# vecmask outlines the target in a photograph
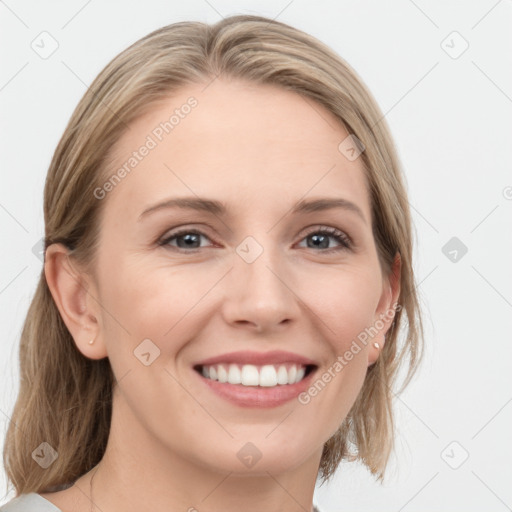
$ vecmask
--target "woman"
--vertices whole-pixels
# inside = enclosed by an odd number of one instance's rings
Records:
[[[20,350],[21,384],[5,443],[4,464],[17,496],[2,511],[241,510],[314,511],[313,496],[317,476],[327,482],[343,459],[360,459],[378,479],[382,479],[393,441],[392,386],[399,368],[405,365],[407,385],[419,362],[422,329],[412,265],[411,218],[399,164],[384,117],[363,83],[342,59],[316,39],[287,25],[258,16],[233,16],[211,26],[196,22],[176,23],[151,33],[117,56],[98,76],[77,107],[56,150],[46,181],[44,207],[46,232],[44,269],[23,329]]]

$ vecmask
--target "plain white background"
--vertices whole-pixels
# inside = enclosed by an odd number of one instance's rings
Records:
[[[166,24],[190,19],[212,23],[230,14],[245,13],[265,15],[304,30],[329,45],[353,66],[376,98],[391,128],[405,171],[416,232],[416,272],[426,320],[427,355],[421,372],[395,405],[398,422],[397,449],[384,486],[377,483],[361,465],[344,463],[331,483],[317,489],[316,501],[324,511],[494,511],[512,508],[512,447],[509,434],[512,421],[511,350],[512,306],[512,273],[509,260],[512,252],[512,155],[510,149],[512,115],[512,3],[506,0],[434,2],[403,0],[391,2],[365,1],[249,1],[197,0],[186,2],[147,0],[143,2],[82,0],[48,2],[0,0],[0,45],[1,171],[0,208],[1,243],[0,306],[2,333],[0,361],[0,435],[6,431],[18,387],[18,351],[20,330],[43,263],[32,252],[44,233],[42,210],[43,186],[51,156],[72,112],[88,85],[111,58],[140,37]],[[47,49],[58,43],[55,53],[43,59],[31,46],[45,36]],[[4,497],[5,476],[2,472],[0,503],[12,498],[13,492]]]

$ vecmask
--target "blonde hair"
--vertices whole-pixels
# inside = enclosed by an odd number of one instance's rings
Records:
[[[56,149],[48,171],[44,194],[45,248],[54,243],[66,244],[77,263],[93,270],[101,212],[106,200],[97,200],[93,191],[104,182],[109,170],[109,151],[134,120],[151,108],[152,104],[189,84],[206,83],[220,76],[279,86],[320,104],[336,116],[349,133],[353,134],[366,146],[361,156],[371,197],[373,231],[383,271],[388,273],[397,252],[401,259],[399,308],[386,335],[386,342],[378,361],[369,367],[364,384],[351,410],[337,432],[324,445],[319,472],[324,481],[331,477],[342,460],[358,458],[381,480],[393,445],[392,387],[400,367],[407,369],[402,388],[409,382],[420,360],[423,331],[412,265],[412,240],[410,212],[399,163],[390,134],[382,114],[367,88],[352,69],[333,51],[311,36],[287,25],[260,16],[240,15],[227,18],[213,25],[196,22],[180,22],[161,28],[142,38],[114,58],[96,78],[77,106]],[[49,492],[65,488],[96,465],[103,457],[109,433],[115,380],[108,358],[92,361],[79,352],[57,309],[42,271],[22,332],[20,346],[20,388],[6,436],[3,457],[8,478],[19,494],[31,492]],[[46,470],[34,461],[31,453],[44,441],[58,451],[58,457]],[[402,325],[405,329],[399,344],[398,336]]]

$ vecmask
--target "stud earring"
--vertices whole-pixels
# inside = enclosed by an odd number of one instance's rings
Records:
[[[88,343],[92,345],[93,344],[95,340],[93,339],[91,339]]]
[[[376,342],[374,342],[374,346],[376,349],[380,349],[380,345]]]

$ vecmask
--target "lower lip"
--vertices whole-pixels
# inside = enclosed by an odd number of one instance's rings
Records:
[[[219,396],[241,407],[266,408],[276,407],[285,403],[297,397],[309,387],[312,377],[315,373],[317,369],[313,369],[309,374],[298,383],[282,385],[278,385],[274,387],[248,386],[225,383],[203,377],[201,374],[193,370],[204,383],[214,392]]]

